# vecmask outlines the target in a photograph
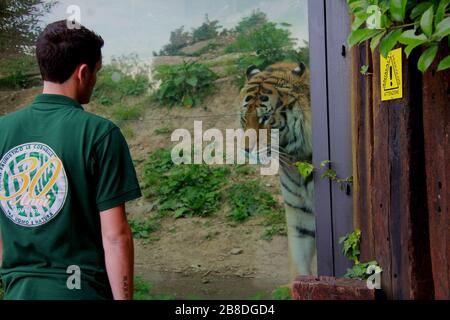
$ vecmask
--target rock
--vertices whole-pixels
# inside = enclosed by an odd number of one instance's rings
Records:
[[[239,248],[235,248],[231,250],[230,253],[232,255],[238,255],[243,253],[243,249]]]

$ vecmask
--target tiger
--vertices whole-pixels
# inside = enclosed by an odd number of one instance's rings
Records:
[[[264,150],[260,148],[258,142],[261,138],[257,134],[256,141],[246,143],[245,148],[246,153],[254,152],[259,153],[265,152],[269,149],[272,154],[277,154],[280,163],[279,172],[280,187],[284,201],[287,229],[288,244],[291,260],[294,265],[294,276],[315,274],[312,270],[312,264],[315,252],[315,218],[313,204],[314,190],[312,178],[305,178],[300,175],[295,163],[302,161],[312,162],[312,145],[311,112],[309,94],[309,77],[304,63],[296,63],[284,62],[274,64],[261,71],[254,65],[249,66],[246,73],[246,82],[240,93],[240,125],[245,132],[251,128],[258,133],[260,129],[273,130],[278,128],[279,136],[278,148],[269,147]]]

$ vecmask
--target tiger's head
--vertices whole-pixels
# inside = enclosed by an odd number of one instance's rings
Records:
[[[246,138],[245,147],[247,153],[253,150],[257,145],[260,150],[260,129],[266,129],[267,136],[264,140],[269,144],[265,147],[270,150],[270,140],[271,130],[279,129],[279,146],[280,152],[295,158],[308,157],[311,141],[311,116],[309,102],[309,85],[306,73],[306,66],[302,63],[277,63],[262,71],[252,64],[247,70],[247,81],[240,94],[241,110],[240,124],[244,130],[254,129],[257,133],[256,139]]]

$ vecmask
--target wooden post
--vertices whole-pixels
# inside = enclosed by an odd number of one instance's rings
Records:
[[[438,54],[437,59],[424,76],[423,97],[423,112],[426,164],[428,203],[430,230],[430,241],[435,299],[450,299],[450,213],[449,209],[450,193],[450,77],[450,71],[436,72],[438,62],[450,53],[447,44],[443,43]]]
[[[388,299],[426,299],[432,297],[431,268],[427,227],[428,222],[426,201],[422,114],[421,75],[417,69],[417,56],[411,55],[408,61],[403,55],[403,99],[381,102],[380,53],[376,50],[371,60],[366,47],[355,53],[356,61],[353,67],[354,82],[353,86],[356,92],[353,98],[353,111],[354,157],[356,163],[354,169],[356,191],[355,202],[355,222],[362,230],[361,256],[363,261],[375,259],[383,269],[382,278],[382,289]],[[370,64],[369,71],[374,74],[361,78],[359,70],[363,63]],[[373,81],[367,80],[371,75]]]

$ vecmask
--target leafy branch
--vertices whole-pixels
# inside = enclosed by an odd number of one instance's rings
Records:
[[[336,183],[340,185],[341,190],[344,190],[348,186],[353,184],[353,176],[345,178],[339,178],[336,171],[331,168],[327,168],[332,162],[329,160],[325,160],[320,163],[320,168],[315,168],[312,163],[306,162],[298,162],[295,164],[297,167],[301,176],[305,179],[310,179],[315,171],[317,172],[321,169],[323,171],[321,175],[321,179],[327,178],[331,181]]]
[[[448,47],[450,44],[450,0],[430,0],[426,1],[418,0],[347,0],[348,7],[354,18],[352,25],[352,31],[348,38],[348,44],[352,47],[370,39],[370,45],[372,52],[379,47],[382,55],[386,58],[390,51],[399,43],[403,45],[407,58],[415,48],[425,48],[418,61],[418,69],[423,72],[429,68],[436,58],[440,44],[447,38]],[[442,71],[450,68],[450,55],[441,60],[438,66],[438,71]]]

